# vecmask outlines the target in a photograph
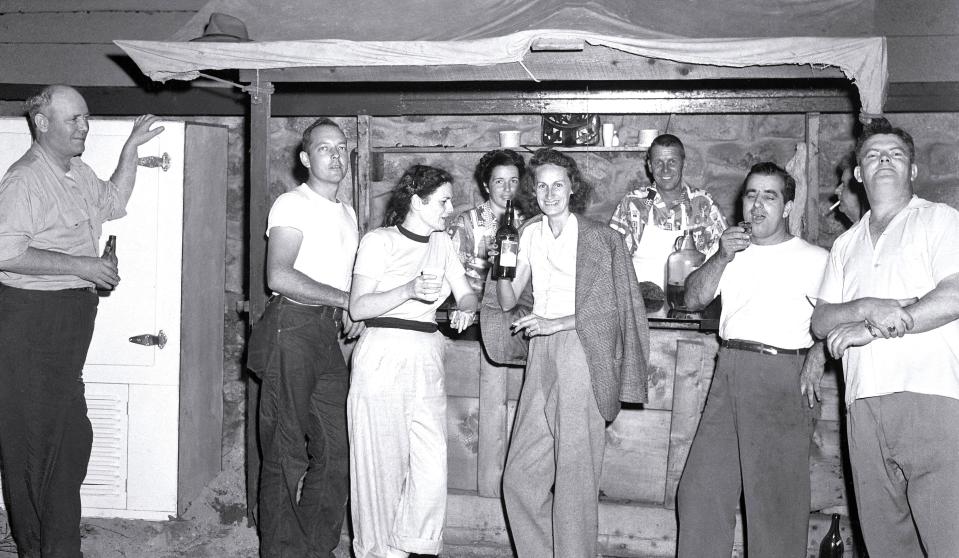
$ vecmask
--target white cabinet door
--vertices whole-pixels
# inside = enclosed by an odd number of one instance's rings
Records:
[[[91,419],[94,425],[94,447],[90,470],[82,493],[85,515],[138,515],[122,511],[130,500],[137,509],[154,511],[163,517],[176,507],[177,433],[177,392],[180,364],[180,286],[183,204],[184,123],[164,122],[165,132],[139,148],[140,157],[167,155],[171,163],[169,169],[138,167],[136,186],[125,217],[104,224],[101,248],[109,234],[117,235],[117,251],[121,281],[114,291],[100,299],[94,333],[84,370]],[[104,180],[112,174],[122,147],[132,127],[132,120],[92,120],[83,159]],[[25,118],[4,118],[0,120],[0,175],[30,147],[31,139]],[[128,338],[144,334],[157,335],[162,330],[167,340],[164,348],[131,343]],[[147,386],[167,386],[175,389],[161,389],[154,400],[133,395],[152,391]],[[128,493],[116,493],[121,485]]]

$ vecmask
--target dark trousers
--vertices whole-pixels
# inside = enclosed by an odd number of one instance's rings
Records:
[[[679,558],[728,558],[732,549],[737,507],[742,494],[745,502],[746,549],[750,558],[800,558],[806,556],[810,498],[809,455],[815,415],[800,393],[800,376],[804,355],[771,355],[721,348],[703,414],[680,481],[677,496]]]
[[[0,452],[4,496],[13,535],[21,558],[75,558],[80,556],[80,488],[86,474],[92,443],[92,428],[87,416],[82,370],[92,336],[98,301],[97,294],[85,290],[35,291],[0,286]]]
[[[338,323],[331,308],[302,306],[275,296],[251,336],[248,364],[262,379],[258,429],[262,454],[258,503],[261,558],[330,557],[338,544],[349,491],[349,458],[345,403],[349,387],[349,375],[338,341]]]

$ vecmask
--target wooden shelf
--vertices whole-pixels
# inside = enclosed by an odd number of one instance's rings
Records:
[[[404,146],[388,147],[372,146],[369,151],[373,153],[483,153],[498,148],[498,146],[472,147],[452,146]],[[633,152],[640,153],[648,151],[648,147],[632,146],[607,147],[601,146],[579,146],[573,147],[551,146],[560,151],[573,152]],[[516,148],[510,148],[519,151],[532,152],[544,146],[536,145],[523,145]]]

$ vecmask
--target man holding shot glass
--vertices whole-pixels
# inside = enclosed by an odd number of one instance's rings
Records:
[[[744,222],[723,232],[718,251],[686,280],[686,305],[692,309],[704,308],[714,297],[722,293],[723,303],[719,332],[722,342],[708,398],[678,489],[677,504],[679,523],[678,556],[696,558],[728,556],[732,548],[737,506],[744,492],[749,555],[761,557],[798,558],[806,556],[810,493],[808,459],[814,424],[814,409],[825,359],[822,342],[814,342],[809,329],[813,309],[806,297],[817,295],[828,252],[788,233],[788,218],[795,194],[795,180],[774,162],[754,165],[745,179],[742,203]]]

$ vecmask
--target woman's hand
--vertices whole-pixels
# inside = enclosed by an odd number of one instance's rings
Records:
[[[547,319],[534,314],[529,314],[511,323],[511,326],[515,333],[521,331],[528,337],[543,336],[547,336],[566,329],[573,329],[567,326],[567,318]]]
[[[431,272],[424,271],[407,284],[407,292],[409,298],[428,303],[435,302],[441,292],[443,277]]]
[[[472,324],[475,314],[475,312],[461,310],[457,309],[452,311],[450,315],[450,326],[459,333],[460,333]]]

